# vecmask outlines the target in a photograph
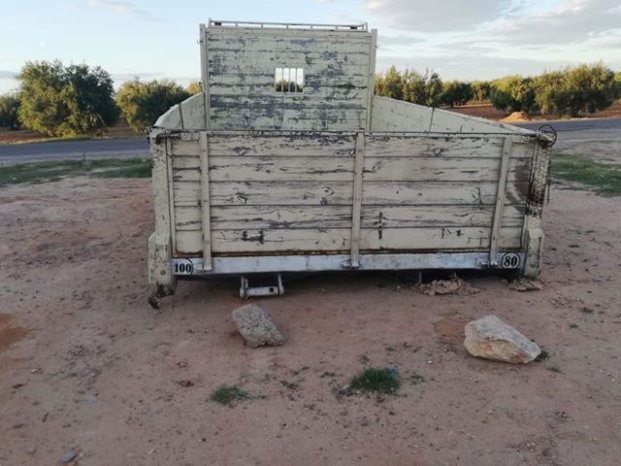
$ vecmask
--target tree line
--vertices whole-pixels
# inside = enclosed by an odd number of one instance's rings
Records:
[[[192,82],[186,89],[169,80],[155,80],[144,82],[136,78],[126,82],[115,92],[110,74],[100,67],[90,67],[86,65],[64,65],[60,60],[27,62],[17,77],[20,82],[20,91],[0,96],[0,127],[9,128],[27,128],[48,136],[61,137],[89,134],[100,135],[110,126],[116,123],[121,115],[135,132],[140,132],[155,122],[158,117],[172,106],[201,91],[200,82]]]
[[[621,98],[621,72],[616,73],[601,63],[591,65],[585,64],[556,71],[545,72],[535,77],[524,77],[520,75],[513,75],[490,81],[479,81],[467,82],[455,80],[443,82],[438,74],[430,70],[421,73],[411,70],[400,72],[393,66],[384,73],[376,75],[375,86],[375,94],[433,107],[443,106],[452,108],[473,101],[483,102],[488,100],[495,108],[508,112],[523,112],[531,115],[539,113],[563,116],[577,116],[595,112],[607,108],[617,99]]]
[[[115,92],[110,74],[102,68],[85,65],[66,65],[59,60],[27,62],[18,75],[21,84],[19,92],[0,96],[0,127],[9,128],[25,127],[49,136],[71,136],[83,134],[101,134],[123,116],[131,128],[138,132],[153,124],[159,116],[172,106],[201,91],[200,82],[193,82],[186,89],[169,80],[156,80],[144,82],[136,78],[126,82]],[[443,81],[436,71],[428,70],[422,73],[412,70],[398,71],[394,66],[376,77],[374,92],[378,95],[429,106],[456,107],[472,101],[489,102],[496,108],[508,112],[540,113],[575,116],[593,112],[606,108],[621,96],[621,72],[616,73],[601,63],[582,65],[549,72],[533,77],[514,75],[490,81]]]

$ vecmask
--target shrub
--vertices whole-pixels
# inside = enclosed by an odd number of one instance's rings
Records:
[[[545,73],[535,79],[536,98],[538,104],[543,112],[574,116],[594,112],[609,107],[617,97],[617,89],[615,81],[615,73],[600,63],[593,65],[582,65],[564,70]]]
[[[523,77],[518,75],[514,75],[499,79],[492,82],[489,94],[490,101],[494,107],[507,112],[519,112],[532,113],[537,110],[537,104],[535,98],[535,92],[532,79]]]
[[[19,128],[19,124],[18,113],[20,105],[20,99],[18,94],[6,94],[1,96],[0,97],[0,128],[4,128],[15,129]]]
[[[441,103],[445,104],[452,108],[457,105],[463,105],[473,98],[473,89],[470,83],[453,80],[444,83],[442,87]]]
[[[186,90],[190,95],[194,95],[199,93],[202,92],[202,83],[199,81],[193,81],[187,86]]]
[[[125,82],[119,89],[116,96],[117,103],[124,117],[131,128],[138,132],[144,131],[146,127],[153,125],[159,116],[165,112],[171,107],[179,103],[188,98],[190,94],[180,86],[172,81],[165,80],[159,81],[155,80],[148,82],[141,82],[138,78]]]
[[[106,127],[116,121],[118,113],[113,97],[113,87],[112,80],[107,72],[99,67],[90,67],[84,64],[64,66],[60,60],[50,62],[26,62],[17,78],[21,81],[21,95],[19,111],[19,120],[26,127],[49,136],[71,136],[79,134],[101,134]]]

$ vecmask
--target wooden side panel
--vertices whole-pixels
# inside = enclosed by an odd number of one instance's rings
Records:
[[[213,254],[347,252],[351,248],[355,141],[353,133],[271,134],[267,133],[221,134],[215,132],[208,137],[210,222]],[[480,249],[489,248],[502,145],[501,138],[417,136],[395,135],[391,137],[370,134],[366,139],[360,215],[360,251],[441,250]],[[201,206],[201,171],[198,139],[182,138],[172,140],[172,167],[175,229],[178,253],[198,254],[203,250]],[[499,244],[500,248],[519,248],[524,215],[531,161],[528,144],[519,141],[511,152],[506,189],[507,205],[502,216]]]
[[[276,29],[269,30],[219,27],[205,29],[205,42],[207,50],[207,70],[209,86],[209,129],[245,129],[324,130],[339,131],[365,129],[369,96],[374,90],[369,88],[368,73],[371,59],[370,52],[372,34],[366,31],[341,32]],[[302,92],[290,93],[277,92],[275,88],[276,68],[294,68],[303,70],[304,80]]]
[[[324,253],[338,253],[349,252],[351,229],[309,229],[293,230],[271,229],[239,229],[235,230],[213,230],[213,253],[228,254],[242,254],[246,253],[261,254],[291,252],[303,254]],[[432,251],[479,250],[489,248],[489,228],[468,227],[456,228],[411,228],[385,229],[380,234],[377,230],[361,229],[361,251]],[[202,238],[200,230],[178,232],[177,251],[183,254],[202,254]],[[521,235],[521,227],[505,228],[501,231],[500,247],[504,249],[515,249],[520,247]]]

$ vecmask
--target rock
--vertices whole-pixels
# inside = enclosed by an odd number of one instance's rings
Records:
[[[444,295],[450,294],[454,295],[465,296],[476,294],[480,292],[480,290],[461,279],[454,274],[450,280],[435,280],[430,283],[418,285],[418,290],[422,293],[429,296]]]
[[[541,352],[540,348],[514,328],[492,315],[488,315],[484,318],[469,322],[465,327],[465,339],[464,344],[468,352],[473,356],[518,364],[525,364],[535,359]]]
[[[516,291],[522,292],[535,291],[542,291],[543,287],[539,282],[522,277],[513,281],[508,285],[509,289]]]
[[[232,318],[236,325],[238,331],[244,339],[246,344],[254,348],[261,346],[279,346],[285,343],[285,339],[272,320],[267,312],[252,303],[232,310]]]
[[[68,463],[74,460],[78,455],[78,450],[74,448],[69,450],[63,455],[62,460],[63,463]]]

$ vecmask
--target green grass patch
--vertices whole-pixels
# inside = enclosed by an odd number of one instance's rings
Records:
[[[582,154],[572,154],[554,153],[552,160],[552,176],[556,179],[577,183],[590,187],[599,193],[605,195],[621,195],[621,168],[613,165],[610,165],[595,161]]]
[[[250,398],[249,397],[248,393],[242,390],[235,386],[229,386],[223,385],[214,391],[210,396],[210,400],[217,403],[227,406],[232,406],[235,402],[243,400]]]
[[[0,186],[24,183],[42,183],[52,181],[56,181],[69,176],[83,176],[87,175],[95,177],[112,178],[142,178],[149,177],[151,172],[150,162],[149,158],[135,158],[131,159],[110,159],[94,160],[39,162],[0,167]]]
[[[350,390],[364,392],[391,394],[395,393],[399,388],[401,384],[397,374],[389,369],[385,368],[367,368],[354,377],[350,382],[349,386]]]

